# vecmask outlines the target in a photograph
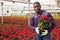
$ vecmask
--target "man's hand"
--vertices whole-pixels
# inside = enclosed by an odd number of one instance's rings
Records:
[[[42,36],[47,35],[48,34],[48,30],[44,30],[41,35]],[[38,35],[39,33],[39,27],[36,27],[35,30]]]
[[[42,32],[41,36],[47,35],[48,34],[48,30],[44,30],[44,32]]]
[[[36,27],[35,30],[38,35],[39,33],[39,27]]]

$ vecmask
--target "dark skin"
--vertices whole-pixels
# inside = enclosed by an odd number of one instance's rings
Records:
[[[34,9],[38,16],[42,15],[41,14],[41,5],[40,5],[36,3],[34,4],[33,5]],[[42,27],[41,29],[40,27],[40,32],[43,31]]]
[[[36,3],[34,4],[33,5],[34,9],[38,16],[40,16],[41,12],[41,5],[40,5]]]
[[[34,9],[38,16],[39,15],[41,14],[41,5],[40,5],[36,3],[34,4],[33,5]]]

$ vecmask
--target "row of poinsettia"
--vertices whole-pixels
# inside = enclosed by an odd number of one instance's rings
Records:
[[[55,18],[57,19],[55,19],[56,23],[56,27],[52,30],[51,34],[52,32],[51,39],[54,40],[60,40],[60,20],[59,22],[60,19]]]
[[[15,16],[4,16],[3,19],[3,23],[6,24],[11,24],[9,23],[14,24],[22,24],[20,25],[24,24],[22,25],[28,25],[28,17],[22,17],[24,16],[19,17]],[[0,17],[0,25],[1,23],[1,18],[3,17]]]
[[[5,15],[3,22],[4,24],[1,25],[1,23],[0,25],[1,29],[0,27],[0,40],[35,40],[36,35],[35,37],[35,31],[30,29],[30,27],[26,25],[28,25],[28,18],[26,17],[14,17],[8,16],[7,18]],[[1,22],[1,16],[0,18],[0,22]]]
[[[24,17],[23,18],[21,17],[4,17],[4,24],[0,24],[0,40],[36,40],[36,34],[34,30],[31,30],[29,26],[27,26],[28,24],[28,18]],[[57,39],[55,40],[59,40],[60,36],[60,34],[59,36],[60,32],[58,32],[60,29],[57,30],[57,28],[53,28],[55,29],[51,32],[54,34],[50,37],[52,37],[52,40]],[[57,24],[57,27],[60,27],[60,20],[59,22],[60,19],[55,19]],[[1,20],[1,16],[0,18]],[[0,20],[0,22],[1,22],[1,21]],[[57,34],[58,34],[58,35],[57,36]]]
[[[31,30],[29,26],[21,26],[18,24],[13,24],[15,25],[11,24],[4,24],[6,25],[3,24],[0,30],[0,40],[35,40],[36,34],[35,36],[35,31]]]

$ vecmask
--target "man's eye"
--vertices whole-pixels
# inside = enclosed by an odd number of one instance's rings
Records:
[[[36,7],[37,6],[33,7],[36,8]]]

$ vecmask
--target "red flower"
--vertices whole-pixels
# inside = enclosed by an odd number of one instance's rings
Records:
[[[6,31],[1,33],[5,34],[3,35],[8,35],[8,32]]]
[[[41,16],[42,19],[48,18],[48,16]]]
[[[2,36],[0,36],[0,40],[2,39]]]
[[[23,40],[28,40],[28,38],[23,38]]]
[[[49,23],[53,22],[51,21],[52,19],[50,17],[46,16],[41,16],[41,19],[47,19],[51,22]]]
[[[14,38],[18,38],[19,37],[15,34],[11,34],[10,36]]]
[[[4,38],[4,40],[11,40],[8,38]]]

